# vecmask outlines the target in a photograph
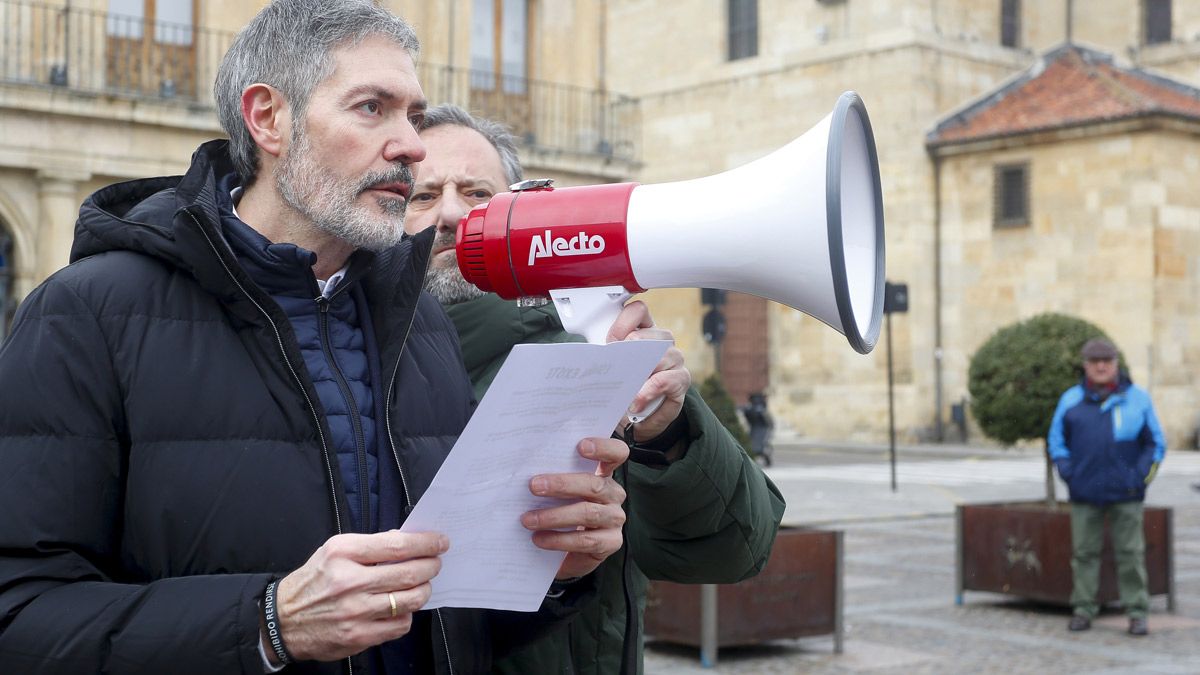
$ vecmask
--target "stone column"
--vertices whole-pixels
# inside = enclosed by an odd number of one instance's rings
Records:
[[[90,179],[90,174],[76,171],[42,170],[38,172],[39,196],[39,216],[38,221],[36,281],[39,283],[51,274],[67,265],[80,204],[78,194],[80,184]]]

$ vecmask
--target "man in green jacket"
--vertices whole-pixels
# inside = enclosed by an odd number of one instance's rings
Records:
[[[606,560],[599,568],[599,597],[572,623],[498,662],[496,672],[525,675],[531,673],[593,673],[603,675],[642,670],[641,621],[649,578],[685,583],[733,583],[755,575],[766,564],[785,505],[778,490],[727,432],[692,386],[681,352],[673,347],[638,395],[630,409],[639,409],[659,395],[666,398],[660,409],[633,428],[634,442],[624,481],[628,495],[625,551]],[[455,257],[455,231],[462,215],[520,180],[522,173],[512,136],[501,124],[473,117],[457,106],[443,105],[427,110],[420,134],[428,155],[418,166],[405,227],[411,234],[432,226],[438,229],[425,287],[444,304],[461,337],[464,358],[478,397],[482,396],[515,344],[583,341],[565,331],[552,305],[527,308],[480,291],[461,277]],[[669,331],[656,328],[643,302],[629,302],[609,333],[609,339],[672,339]]]

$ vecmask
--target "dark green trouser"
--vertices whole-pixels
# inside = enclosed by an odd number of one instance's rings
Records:
[[[1102,506],[1073,502],[1071,519],[1073,552],[1072,560],[1073,586],[1071,601],[1075,613],[1093,619],[1098,613],[1097,597],[1100,573],[1100,563],[1105,517],[1109,517],[1117,569],[1117,576],[1120,599],[1129,617],[1146,617],[1149,603],[1143,523],[1143,503],[1134,501],[1110,504]]]

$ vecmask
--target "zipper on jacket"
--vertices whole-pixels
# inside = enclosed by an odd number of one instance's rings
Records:
[[[411,513],[413,506],[411,499],[411,495],[404,470],[393,437],[390,415],[392,396],[398,377],[398,373],[411,331],[417,314],[419,301],[418,297],[404,335],[392,374],[388,384],[385,400],[385,424],[388,442],[397,466],[401,480],[405,503],[405,518]],[[442,639],[450,675],[454,675],[454,670],[443,618],[440,608],[433,610]],[[427,259],[426,266],[427,273],[429,263]]]
[[[385,423],[388,440],[401,480],[405,503],[405,518],[412,511],[413,507],[411,496],[403,466],[394,442],[392,431],[390,416],[392,393],[396,385],[399,369],[416,316],[417,309],[414,305],[414,310],[400,346],[400,350],[389,383],[385,400]],[[442,638],[450,675],[453,675],[454,671],[442,614],[440,608],[433,610]]]
[[[353,394],[337,361],[330,342],[328,313],[331,305],[331,300],[337,293],[327,298],[323,296],[316,298],[319,311],[319,338],[322,349],[341,393],[347,404],[355,443],[355,454],[360,496],[361,521],[359,530],[363,533],[371,533],[370,491],[365,436],[362,426],[361,414],[356,404]]]
[[[220,254],[209,234],[190,210],[185,210],[201,231],[223,268],[237,287],[266,318],[272,329],[285,364],[291,373],[301,392],[316,426],[317,435],[320,442],[326,467],[335,520],[336,533],[342,535],[343,531],[336,493],[336,484],[334,480],[328,444],[320,425],[320,415],[303,385],[303,382],[288,356],[278,327],[268,311],[251,295],[239,281]]]
[[[330,492],[335,519],[336,534],[343,534],[341,519],[328,445],[320,425],[320,417],[305,388],[303,382],[288,356],[278,326],[267,311],[245,288],[236,277],[223,258],[209,234],[189,208],[184,210],[197,226],[225,271],[237,287],[265,317],[273,331],[285,364],[299,387],[316,425],[317,434],[321,444],[323,457],[327,471]],[[349,675],[354,673],[352,660],[348,657],[345,661]]]

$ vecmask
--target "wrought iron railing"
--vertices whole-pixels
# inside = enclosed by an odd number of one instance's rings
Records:
[[[129,98],[147,99],[205,107],[213,106],[211,87],[221,59],[234,37],[233,32],[126,16],[90,9],[23,0],[0,0],[0,82]],[[507,123],[526,147],[545,151],[621,160],[634,160],[640,120],[638,100],[594,89],[421,63],[418,68],[425,94],[432,103],[454,102],[476,113]]]
[[[90,9],[16,0],[0,0],[0,81],[66,89],[70,91],[170,101],[212,106],[211,85],[221,58],[235,33],[161,21],[150,22],[143,19]]]
[[[427,98],[431,103],[442,102],[456,103],[472,112],[507,124],[526,147],[556,153],[568,153],[630,161],[637,159],[636,149],[640,125],[640,107],[637,99],[604,91],[563,84],[509,76],[499,77],[492,73],[421,63],[418,67],[418,75]]]

